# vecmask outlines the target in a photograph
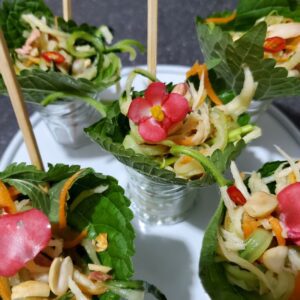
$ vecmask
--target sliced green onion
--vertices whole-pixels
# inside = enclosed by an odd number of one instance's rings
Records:
[[[57,92],[49,95],[42,100],[41,105],[46,106],[55,102],[61,99],[68,100],[68,99],[72,100],[77,99],[82,101],[88,104],[93,107],[104,117],[106,116],[107,106],[102,103],[90,97],[86,96],[80,96],[61,92]]]
[[[245,135],[250,132],[256,127],[252,126],[254,125],[248,124],[247,125],[240,127],[230,131],[228,135],[229,142],[233,142],[238,140],[242,138],[243,135]]]
[[[81,31],[76,31],[71,34],[67,41],[67,51],[72,55],[78,58],[86,58],[95,55],[100,52],[101,54],[104,50],[104,46],[102,42],[98,38],[91,35],[85,32]],[[84,40],[92,44],[96,49],[92,49],[87,51],[77,51],[75,48],[75,44],[78,39],[83,40]]]
[[[258,259],[268,248],[270,245],[273,238],[273,236],[271,232],[261,228],[258,228],[251,234],[245,242],[245,248],[244,250],[240,252],[240,257],[241,257],[252,263]]]

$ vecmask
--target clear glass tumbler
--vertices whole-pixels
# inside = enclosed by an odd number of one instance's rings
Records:
[[[182,221],[186,219],[194,204],[197,194],[198,189],[187,186],[158,182],[145,175],[139,173],[135,170],[126,166],[128,177],[127,195],[132,202],[132,207],[138,217],[142,222],[153,225],[171,225]]]
[[[67,147],[74,148],[78,148],[92,142],[84,133],[83,129],[91,125],[99,120],[100,114],[92,107],[86,104],[81,101],[71,100],[66,101],[59,101],[53,104],[43,107],[39,105],[37,109],[41,115],[42,119],[46,124],[57,143]]]
[[[262,101],[252,101],[248,110],[248,114],[249,113],[251,117],[251,121],[256,122],[264,112],[268,109],[272,102],[272,100],[266,100]]]

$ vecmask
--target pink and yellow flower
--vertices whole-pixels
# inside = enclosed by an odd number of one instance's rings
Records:
[[[161,82],[154,82],[149,85],[145,92],[145,96],[136,98],[131,102],[128,113],[128,118],[136,124],[140,135],[146,142],[153,143],[157,143],[162,141],[167,138],[170,128],[174,125],[184,120],[190,109],[187,99],[182,95],[174,92],[168,93],[165,84]]]

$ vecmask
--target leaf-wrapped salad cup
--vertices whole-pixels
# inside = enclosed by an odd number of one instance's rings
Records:
[[[144,221],[151,223],[165,223],[169,224],[180,221],[184,218],[192,206],[197,193],[196,187],[203,187],[213,183],[214,179],[201,164],[185,154],[191,150],[195,150],[207,160],[217,164],[219,172],[224,172],[230,161],[238,156],[246,143],[260,136],[261,132],[260,128],[250,123],[246,111],[251,102],[256,86],[251,73],[248,68],[244,66],[245,82],[240,94],[225,105],[215,92],[209,78],[209,74],[205,65],[195,64],[186,76],[193,78],[198,77],[198,84],[190,80],[177,84],[164,84],[143,70],[139,69],[134,70],[128,77],[125,90],[119,100],[113,103],[108,107],[107,116],[85,130],[88,135],[103,148],[128,167],[129,179],[129,194],[138,216]],[[133,80],[137,74],[145,76],[152,81],[144,91],[138,92],[132,89]]]
[[[131,259],[135,251],[134,244],[135,232],[130,222],[134,215],[129,208],[130,201],[124,196],[124,191],[113,177],[103,175],[90,168],[82,169],[78,166],[70,166],[61,164],[49,165],[48,172],[38,171],[35,167],[21,163],[8,166],[0,175],[0,231],[0,297],[4,300],[24,298],[63,299],[91,299],[95,297],[99,299],[144,299],[145,293],[151,293],[158,299],[166,299],[164,295],[155,287],[146,282],[130,279],[134,272]]]
[[[200,46],[206,62],[214,64],[214,71],[225,80],[228,89],[238,92],[243,82],[241,68],[244,64],[248,65],[258,86],[254,96],[254,105],[250,110],[257,117],[274,99],[289,96],[300,95],[299,72],[300,58],[299,54],[300,44],[299,34],[300,22],[300,9],[296,1],[283,1],[279,0],[271,1],[256,1],[240,0],[237,7],[236,11],[215,13],[207,18],[197,18],[196,25]]]
[[[113,34],[112,29],[104,25],[97,28],[87,24],[78,25],[72,21],[65,22],[62,18],[54,16],[43,0],[4,0],[0,8],[0,26],[5,36],[20,86],[26,101],[39,104],[38,108],[55,138],[61,144],[76,147],[89,140],[84,138],[82,129],[96,121],[99,117],[98,112],[91,107],[87,107],[84,103],[71,100],[80,100],[94,106],[104,115],[103,104],[99,102],[101,92],[119,81],[121,68],[121,61],[116,53],[129,52],[131,61],[135,59],[136,53],[134,46],[143,51],[143,46],[135,40],[122,40],[112,45]],[[0,79],[0,94],[6,94],[5,84]],[[58,100],[60,101],[44,109],[40,104],[45,105]]]
[[[299,285],[300,257],[300,225],[299,220],[300,208],[299,203],[300,185],[299,162],[293,160],[282,151],[281,152],[288,160],[267,163],[259,170],[246,177],[241,174],[233,162],[231,168],[234,182],[229,182],[224,179],[219,182],[222,199],[216,212],[209,224],[203,239],[200,262],[200,276],[203,285],[211,299],[263,299],[268,300],[299,299],[300,295]]]

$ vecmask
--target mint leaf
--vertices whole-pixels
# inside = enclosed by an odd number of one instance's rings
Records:
[[[15,187],[18,191],[27,196],[32,202],[32,206],[43,211],[47,215],[48,215],[50,207],[49,197],[43,186],[45,185],[45,174],[43,171],[37,170],[35,166],[29,165],[22,163],[18,164],[14,163],[7,167],[4,171],[0,172],[0,180],[10,185]]]
[[[48,216],[51,222],[53,223],[57,223],[59,219],[58,217],[59,215],[59,199],[61,191],[68,178],[64,179],[65,180],[60,181],[52,186],[49,190],[50,206],[50,210]],[[72,187],[76,182],[77,181],[91,173],[95,172],[91,169],[89,168],[82,170],[82,171],[73,183],[73,184],[70,189],[72,188]]]
[[[135,153],[132,149],[125,149],[122,143],[125,137],[129,132],[128,120],[125,116],[121,114],[118,101],[115,101],[108,109],[107,116],[85,130],[89,137],[99,144],[102,148],[111,153],[120,161],[124,164],[135,169],[140,173],[149,177],[158,182],[166,182],[180,185],[201,186],[206,186],[216,181],[208,174],[203,175],[200,179],[196,180],[190,181],[176,177],[175,173],[160,167],[159,163],[152,158],[147,156]],[[216,151],[212,154],[211,159],[217,166],[220,172],[224,172],[231,160],[237,157],[245,146],[243,142],[240,142],[235,146],[229,143],[223,151],[219,150]]]
[[[30,30],[30,26],[26,24],[21,21],[21,15],[24,13],[31,13],[35,14],[39,18],[43,16],[47,19],[48,22],[52,23],[54,17],[52,12],[46,5],[43,0],[4,0],[1,8],[0,9],[0,26],[2,29],[9,48],[10,50],[22,47],[26,39],[23,36],[23,32],[26,30]]]
[[[244,80],[243,67],[246,64],[251,70],[255,80],[258,84],[254,99],[261,100],[272,99],[289,95],[300,95],[300,89],[299,78],[291,77],[287,77],[288,71],[280,67],[275,67],[276,62],[272,59],[264,59],[263,54],[263,45],[266,34],[266,24],[263,22],[253,27],[234,43],[228,32],[223,31],[221,27],[205,24],[199,19],[197,21],[197,31],[201,49],[207,62],[220,58],[220,63],[214,67],[214,71],[222,78],[226,81],[228,89],[233,89],[238,95],[242,88]]]
[[[114,186],[110,186],[110,189],[102,194],[96,194],[88,197],[83,201],[72,211],[68,214],[68,223],[78,230],[83,230],[84,228],[88,228],[89,234],[89,238],[94,238],[100,233],[108,233],[108,248],[106,251],[99,253],[99,257],[102,263],[112,267],[114,271],[114,275],[115,279],[125,280],[129,278],[133,275],[133,268],[131,260],[131,257],[134,253],[134,233],[130,222],[133,216],[128,207],[129,203],[124,195],[124,191],[120,188],[114,192],[120,194],[111,198]]]
[[[17,164],[18,163],[14,163],[10,165],[4,170],[5,171],[0,172],[0,180],[4,180],[9,178],[20,179],[25,179],[33,182],[37,182],[37,183],[45,181],[45,174],[44,172],[39,170],[34,166],[30,165],[26,165],[25,163],[21,163]]]
[[[247,30],[254,25],[257,20],[273,12],[279,15],[286,17],[291,18],[297,21],[300,21],[299,9],[297,1],[281,0],[264,0],[256,1],[240,0],[237,7],[237,15],[234,21],[234,27],[236,31]]]
[[[45,181],[50,182],[55,182],[60,181],[67,178],[71,177],[72,175],[80,170],[80,166],[78,165],[73,165],[71,166],[62,164],[58,164],[52,165],[53,164],[48,164],[48,169],[47,173],[45,177]]]

